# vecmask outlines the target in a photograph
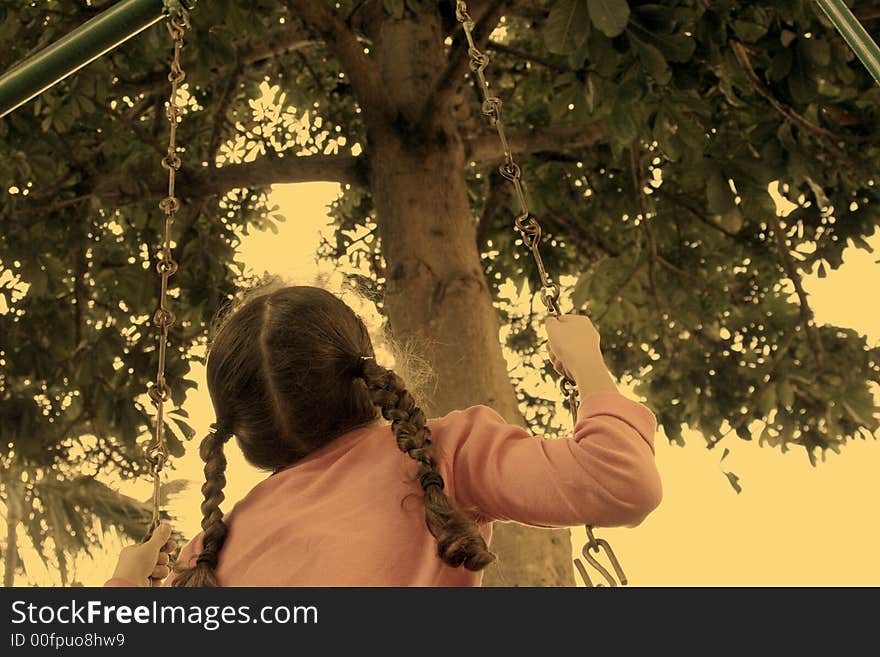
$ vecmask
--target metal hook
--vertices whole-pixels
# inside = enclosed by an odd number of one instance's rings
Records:
[[[627,578],[609,543],[605,540],[594,536],[590,526],[586,526],[588,540],[582,549],[582,554],[587,563],[602,575],[611,587],[619,586],[612,575],[590,552],[594,551],[598,553],[604,551],[614,570],[622,586],[627,584]],[[600,583],[594,585],[585,566],[579,559],[575,559],[574,564],[587,587],[604,586]]]

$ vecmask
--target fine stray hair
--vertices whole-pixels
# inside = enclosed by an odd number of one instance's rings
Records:
[[[398,448],[419,463],[413,490],[425,481],[424,499],[426,525],[437,542],[437,555],[446,565],[480,571],[495,560],[474,518],[448,497],[439,483],[430,432],[424,414],[398,374],[376,362],[372,341],[362,318],[338,296],[322,288],[308,285],[279,285],[278,279],[251,290],[223,319],[210,346],[207,361],[207,385],[218,422],[200,444],[200,457],[205,461],[202,510],[203,550],[193,567],[176,566],[173,587],[217,587],[215,571],[227,532],[220,506],[224,498],[226,460],[223,446],[234,435],[248,463],[273,473],[294,463],[342,434],[377,422],[377,409],[390,423]]]

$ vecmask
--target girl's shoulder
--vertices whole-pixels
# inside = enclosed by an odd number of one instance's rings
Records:
[[[456,441],[464,441],[471,435],[482,430],[493,432],[501,426],[509,424],[497,411],[490,407],[482,404],[476,404],[465,408],[452,410],[441,416],[429,419],[427,425],[431,432],[444,443],[449,444]]]
[[[454,409],[448,412],[444,415],[429,419],[429,423],[447,424],[452,423],[473,421],[478,419],[487,418],[504,421],[501,415],[494,409],[486,405],[480,404],[476,404],[460,409]]]

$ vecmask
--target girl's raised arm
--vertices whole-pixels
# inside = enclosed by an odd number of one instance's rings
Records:
[[[653,438],[656,428],[656,417],[647,407],[616,392],[604,391],[587,395],[581,402],[573,437],[566,439],[536,437],[520,426],[508,423],[493,409],[481,404],[447,414],[432,426],[439,462],[451,480],[450,493],[461,506],[474,508],[485,521],[513,521],[539,527],[566,527],[584,524],[609,527],[639,525],[662,500],[662,485],[654,458]]]

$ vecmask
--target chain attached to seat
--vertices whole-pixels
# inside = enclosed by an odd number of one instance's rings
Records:
[[[522,184],[522,169],[515,161],[506,133],[501,114],[502,100],[491,94],[484,72],[490,62],[489,55],[479,50],[473,36],[474,22],[469,14],[466,1],[456,0],[456,18],[461,24],[469,46],[470,68],[475,77],[483,99],[481,112],[497,130],[505,160],[499,167],[500,174],[512,184],[514,193],[522,211],[515,219],[514,225],[533,257],[539,274],[541,285],[540,297],[548,312],[558,318],[562,314],[559,306],[560,288],[550,277],[544,265],[539,249],[541,234],[541,224],[529,209]],[[581,551],[587,562],[602,574],[612,587],[617,585],[611,574],[590,553],[604,551],[621,583],[626,584],[627,580],[608,542],[594,537],[591,526],[586,526],[588,541]],[[560,380],[560,389],[567,400],[574,424],[577,424],[579,403],[576,383],[563,374]],[[593,586],[585,567],[578,558],[573,561],[586,586]]]
[[[150,537],[160,522],[160,498],[161,472],[168,458],[168,451],[165,439],[165,421],[164,404],[171,398],[171,391],[165,378],[166,353],[170,327],[176,322],[176,316],[168,306],[168,280],[178,269],[178,264],[173,258],[171,252],[171,228],[181,203],[175,195],[176,172],[180,169],[181,160],[177,153],[177,122],[181,107],[177,103],[179,85],[186,78],[180,62],[184,36],[190,25],[186,9],[178,2],[171,0],[166,2],[167,26],[174,43],[173,57],[168,76],[171,88],[167,111],[169,126],[169,143],[167,151],[161,162],[162,167],[168,171],[168,195],[160,201],[159,206],[165,215],[164,240],[156,267],[161,279],[159,305],[152,318],[153,325],[158,331],[158,364],[156,380],[148,386],[148,395],[156,410],[155,427],[153,441],[146,447],[145,456],[153,481],[152,518],[145,540]]]

